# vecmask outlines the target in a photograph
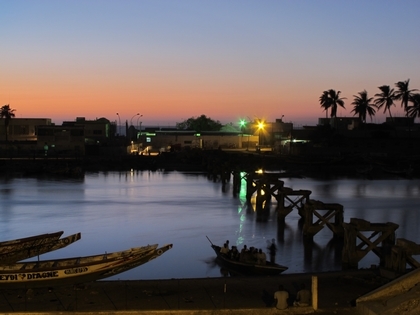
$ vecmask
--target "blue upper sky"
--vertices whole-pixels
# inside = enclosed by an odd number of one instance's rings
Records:
[[[148,1],[51,1],[12,1],[0,0],[0,43],[0,104],[10,104],[16,111],[17,117],[51,117],[56,121],[73,119],[78,116],[116,118],[116,111],[127,120],[138,112],[142,114],[145,123],[173,124],[186,118],[203,114],[224,122],[234,122],[241,117],[275,119],[285,115],[285,119],[299,124],[316,123],[318,117],[325,117],[318,100],[323,91],[331,88],[341,91],[346,100],[346,109],[340,109],[338,115],[351,117],[352,101],[357,93],[366,89],[371,97],[380,91],[376,87],[386,84],[393,86],[398,81],[410,79],[410,87],[420,89],[420,57],[419,24],[420,1],[353,0],[349,1],[279,1],[175,1],[152,0]],[[398,103],[392,112],[399,116],[404,114]],[[385,118],[381,111],[373,121],[381,122]]]

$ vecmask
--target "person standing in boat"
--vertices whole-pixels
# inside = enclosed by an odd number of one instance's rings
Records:
[[[275,243],[275,239],[273,238],[271,243],[268,249],[269,249],[270,258],[270,262],[274,264],[275,263],[275,259],[277,248],[276,244]]]

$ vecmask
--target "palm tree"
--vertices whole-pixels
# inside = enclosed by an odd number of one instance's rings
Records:
[[[322,95],[320,96],[319,101],[321,105],[322,109],[323,107],[326,113],[326,118],[328,118],[328,111],[330,107],[328,91],[324,91]]]
[[[337,109],[338,105],[344,108],[344,99],[346,98],[340,98],[340,95],[341,91],[337,91],[337,92],[333,89],[329,89],[331,90],[325,91],[323,93],[319,98],[321,106],[321,107],[328,111],[328,109],[331,109],[330,116],[331,118],[336,117]]]
[[[396,98],[395,91],[388,85],[383,85],[378,87],[381,91],[383,93],[379,93],[375,94],[376,99],[375,100],[375,106],[379,109],[383,107],[384,107],[384,114],[387,110],[391,119],[392,119],[391,111],[390,110],[391,106],[395,106],[394,101]]]
[[[406,113],[406,117],[407,115],[408,117],[407,112],[408,103],[409,101],[413,91],[417,91],[417,89],[410,90],[409,87],[409,83],[410,79],[409,79],[405,81],[400,81],[395,84],[398,89],[398,90],[395,95],[395,99],[397,100],[401,100],[401,105]]]
[[[332,89],[331,88],[328,92],[330,98],[331,108],[331,117],[336,117],[337,109],[337,107],[338,105],[344,108],[344,101],[342,101],[346,98],[340,98],[340,95],[341,91],[336,91]]]
[[[410,101],[412,105],[410,106],[408,106],[407,111],[408,116],[415,118],[416,117],[420,117],[420,94],[418,93],[416,93],[411,95],[409,101]]]
[[[398,89],[397,93],[396,94],[396,99],[401,100],[401,105],[406,113],[406,117],[408,118],[408,103],[411,97],[412,97],[413,91],[417,91],[417,89],[410,90],[409,87],[409,83],[410,79],[405,80],[407,81],[400,81],[395,84]],[[409,137],[411,138],[411,124],[409,118],[407,122],[408,124]]]
[[[374,116],[376,111],[374,107],[376,106],[372,103],[373,98],[369,98],[366,90],[363,91],[358,93],[359,94],[358,96],[354,95],[354,100],[352,104],[354,107],[352,111],[355,115],[359,115],[359,117],[365,124],[366,120],[366,114],[368,114],[372,121],[372,116]]]
[[[5,120],[5,124],[4,122],[6,134],[6,142],[8,142],[8,133],[10,120],[14,117],[15,117],[14,111],[16,110],[12,109],[11,109],[9,104],[5,105],[0,108],[0,118],[4,118]]]

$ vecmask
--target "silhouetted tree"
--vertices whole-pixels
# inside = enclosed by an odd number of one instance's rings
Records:
[[[406,116],[408,116],[407,113],[408,103],[412,94],[413,91],[417,91],[417,89],[410,90],[409,87],[409,83],[410,79],[409,79],[405,81],[400,81],[395,84],[398,89],[395,96],[397,100],[401,100],[401,105],[406,113]]]
[[[408,106],[407,111],[408,116],[415,118],[416,117],[420,117],[420,94],[418,93],[416,93],[411,95],[409,100],[412,105]]]
[[[192,117],[179,123],[176,123],[176,127],[177,129],[186,130],[194,130],[198,132],[205,131],[219,131],[222,126],[222,124],[218,121],[212,120],[212,119],[205,116],[206,115],[202,115],[196,118]]]
[[[328,111],[328,109],[331,109],[330,116],[331,118],[336,117],[337,110],[338,106],[345,108],[344,103],[344,99],[347,99],[345,98],[340,98],[340,95],[341,91],[336,91],[333,89],[331,89],[327,91],[324,91],[322,95],[320,97],[320,101],[321,107]]]
[[[398,89],[396,93],[396,99],[401,100],[401,106],[403,107],[406,114],[406,117],[408,117],[408,103],[412,95],[412,91],[417,91],[417,89],[410,90],[409,87],[409,83],[410,79],[405,80],[407,81],[400,81],[395,84]],[[411,126],[409,118],[407,122],[408,123],[409,135],[411,138]]]
[[[375,107],[374,109],[375,105],[372,102],[373,98],[369,98],[366,90],[363,91],[358,93],[360,95],[354,95],[354,100],[351,105],[354,105],[352,112],[354,112],[354,115],[358,115],[361,120],[365,123],[366,121],[366,115],[368,114],[372,121],[372,116],[374,116],[376,112]]]
[[[336,91],[332,89],[328,91],[330,92],[329,93],[331,105],[331,117],[336,117],[337,115],[337,110],[338,106],[345,108],[344,103],[344,101],[342,101],[346,98],[340,98],[340,95],[341,91]]]
[[[323,107],[326,113],[326,118],[328,118],[328,111],[331,105],[329,101],[329,98],[328,91],[324,91],[320,97],[319,99],[322,109]]]
[[[384,106],[384,114],[387,110],[391,119],[392,119],[391,110],[390,111],[391,106],[395,106],[394,101],[396,98],[395,91],[388,85],[383,85],[378,87],[381,91],[381,93],[379,93],[375,94],[375,104],[378,109],[380,109]]]
[[[0,118],[5,119],[5,124],[4,122],[5,128],[6,142],[8,142],[9,126],[10,120],[16,115],[14,114],[15,110],[13,109],[11,109],[9,104],[5,105],[0,108]]]

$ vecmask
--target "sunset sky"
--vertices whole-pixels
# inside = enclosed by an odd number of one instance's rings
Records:
[[[122,122],[140,120],[135,115],[139,112],[143,124],[169,126],[188,118],[204,115],[224,123],[235,123],[241,118],[274,120],[284,115],[284,120],[299,125],[316,124],[318,117],[325,117],[325,112],[320,108],[319,97],[325,89],[340,90],[345,100],[346,109],[338,109],[338,116],[353,116],[351,104],[355,94],[365,89],[372,98],[378,91],[378,86],[386,84],[393,87],[396,82],[410,79],[410,87],[420,89],[420,0],[350,0],[301,0],[250,1],[246,0],[160,0],[88,1],[66,0],[36,1],[0,0],[0,105],[10,104],[18,118],[51,118],[55,124],[81,117],[92,119],[103,117],[118,122],[117,111]],[[382,109],[372,122],[381,123],[386,119]],[[394,116],[404,116],[399,102],[392,112]]]

